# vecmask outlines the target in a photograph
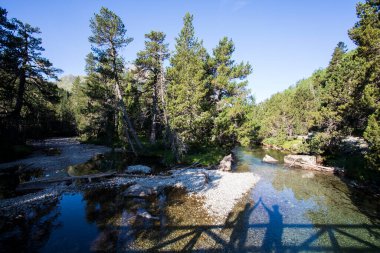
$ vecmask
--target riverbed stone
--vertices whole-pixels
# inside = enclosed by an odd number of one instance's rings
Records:
[[[263,159],[263,162],[274,164],[279,162],[279,161],[272,157],[266,154]]]
[[[157,188],[155,187],[149,187],[138,184],[134,184],[124,191],[123,195],[127,197],[147,197],[153,194],[156,194],[157,192]]]
[[[152,172],[152,168],[149,167],[144,165],[135,165],[131,166],[128,166],[126,170],[127,173],[135,173],[148,174]]]
[[[219,165],[218,168],[219,170],[224,171],[230,171],[232,170],[232,166],[233,158],[231,153],[230,155],[226,156],[221,160]]]
[[[145,209],[143,208],[138,208],[136,213],[138,217],[139,216],[147,219],[155,220],[159,220],[159,218],[152,215]]]
[[[284,162],[290,164],[294,163],[295,162],[306,163],[312,165],[317,165],[317,161],[316,156],[304,155],[288,155],[284,157]]]
[[[56,156],[61,154],[62,153],[61,149],[53,147],[49,148],[45,150],[46,155],[51,156]]]

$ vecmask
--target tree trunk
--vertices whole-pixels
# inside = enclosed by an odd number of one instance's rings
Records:
[[[158,97],[157,90],[157,83],[158,79],[156,75],[153,90],[153,96],[152,115],[152,122],[150,139],[150,143],[153,144],[156,142],[157,121],[158,107],[158,102],[157,95]]]
[[[113,71],[115,82],[115,89],[116,97],[118,101],[118,106],[122,113],[122,118],[124,123],[124,127],[126,128],[125,132],[128,140],[134,153],[136,154],[136,151],[133,144],[128,132],[132,133],[133,140],[136,144],[139,149],[142,149],[142,145],[137,135],[129,118],[125,104],[122,98],[122,95],[119,83],[119,79],[118,74],[116,63],[116,56],[117,56],[115,47],[111,44],[112,49],[111,53],[113,65]]]
[[[122,113],[122,118],[126,127],[127,127],[126,132],[129,131],[132,135],[133,139],[139,148],[142,149],[142,145],[133,127],[128,115],[125,104],[122,98],[120,87],[118,83],[116,83],[115,86],[115,91],[117,96],[118,102],[118,106]],[[129,134],[127,134],[127,138],[131,141],[131,139],[129,136]],[[131,145],[133,145],[132,142]]]
[[[165,96],[166,96],[166,89],[164,71],[163,66],[161,66],[161,68],[159,76],[159,83],[161,99],[163,111],[163,116],[165,127],[165,137],[167,145],[170,147],[177,161],[179,161],[180,157],[177,146],[178,146],[178,140],[176,134],[171,130],[169,121],[169,117],[166,109],[167,107]]]
[[[15,108],[13,112],[13,117],[15,126],[19,131],[20,125],[21,110],[23,106],[26,81],[26,76],[25,71],[26,70],[22,69],[20,75],[20,77],[18,91],[17,95]]]
[[[21,112],[24,102],[24,97],[26,85],[26,68],[28,61],[28,36],[26,32],[24,35],[24,45],[22,54],[23,56],[23,60],[22,65],[20,70],[19,81],[18,90],[16,100],[15,108],[12,114],[14,128],[13,131],[15,135],[11,137],[14,138],[18,139],[21,127]]]

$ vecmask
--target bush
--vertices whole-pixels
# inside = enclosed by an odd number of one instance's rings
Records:
[[[314,154],[321,154],[325,151],[327,146],[329,145],[331,138],[331,136],[326,133],[320,132],[322,133],[316,133],[311,139],[308,144],[309,146],[310,152]]]

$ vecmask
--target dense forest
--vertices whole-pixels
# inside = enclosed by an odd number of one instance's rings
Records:
[[[357,7],[357,15],[359,20],[349,32],[349,36],[358,47],[350,52],[343,42],[339,42],[333,51],[331,59],[327,68],[318,70],[310,77],[299,81],[295,86],[274,95],[269,99],[255,107],[255,117],[260,127],[259,138],[264,144],[271,145],[299,153],[308,153],[338,156],[343,155],[348,159],[354,155],[356,159],[363,155],[365,159],[364,164],[352,164],[352,171],[347,172],[354,177],[364,178],[378,173],[380,166],[380,61],[380,1],[366,1],[366,3],[359,3]],[[363,137],[369,148],[361,151],[347,147],[348,136]]]
[[[247,88],[247,77],[254,69],[246,62],[235,63],[233,55],[235,49],[233,40],[224,36],[210,53],[204,47],[201,39],[197,38],[193,24],[193,16],[187,12],[183,19],[183,27],[176,38],[174,52],[169,51],[165,33],[160,31],[151,31],[145,35],[145,46],[130,65],[123,60],[122,53],[132,41],[122,20],[111,10],[103,8],[91,18],[89,23],[92,34],[89,38],[91,45],[86,60],[86,76],[68,78],[63,86],[56,76],[62,72],[43,56],[42,42],[39,29],[16,19],[8,18],[6,9],[0,9],[0,137],[2,160],[13,158],[15,154],[28,152],[24,144],[27,139],[60,136],[79,135],[82,141],[105,144],[114,147],[123,147],[137,155],[143,152],[158,152],[168,163],[192,161],[197,154],[211,155],[218,158],[236,145],[249,146],[262,144],[289,150],[295,153],[335,156],[353,154],[363,157],[364,165],[350,175],[364,180],[380,171],[380,3],[376,0],[369,0],[357,6],[358,21],[349,31],[349,35],[358,48],[348,52],[344,43],[340,41],[334,50],[328,68],[318,70],[310,77],[302,80],[285,91],[276,94],[258,105]],[[349,136],[364,138],[368,147],[363,150],[347,150],[344,144]],[[199,161],[208,163],[207,156]]]

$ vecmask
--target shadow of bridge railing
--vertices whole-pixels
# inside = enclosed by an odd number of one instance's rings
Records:
[[[380,246],[359,237],[351,232],[354,230],[363,230],[371,234],[380,240],[380,226],[362,224],[364,225],[320,224],[284,224],[282,229],[311,229],[317,231],[310,235],[308,239],[297,245],[289,245],[283,244],[268,248],[268,245],[265,245],[265,238],[261,245],[257,246],[246,246],[247,241],[237,241],[230,237],[230,241],[223,238],[215,231],[222,229],[233,229],[233,227],[222,225],[186,226],[169,226],[165,228],[170,232],[179,231],[187,231],[174,238],[167,240],[163,240],[149,250],[158,250],[163,249],[170,245],[182,240],[186,240],[189,242],[181,250],[192,250],[201,235],[205,235],[214,240],[218,247],[209,249],[202,249],[202,252],[221,250],[241,252],[247,251],[272,252],[297,252],[301,251],[322,252],[380,252]],[[339,234],[347,237],[356,244],[360,244],[360,246],[349,246],[341,245],[335,234]],[[326,233],[330,239],[330,246],[317,246],[312,244]],[[268,223],[266,224],[248,224],[248,230],[263,229],[267,229],[271,225]]]
[[[248,203],[245,207],[235,218],[229,217],[225,224],[209,225],[181,225],[153,226],[148,229],[145,227],[134,227],[134,231],[159,231],[163,233],[156,242],[155,246],[148,249],[148,251],[173,252],[173,249],[182,251],[221,252],[298,252],[302,251],[313,252],[380,252],[380,225],[358,224],[284,224],[278,206],[274,205],[272,209],[267,207],[261,199],[253,206]],[[249,218],[252,212],[257,208],[260,202],[267,212],[269,217],[269,223],[250,223]],[[301,240],[288,242],[283,240],[283,233],[297,236],[302,231],[305,237]],[[206,238],[208,242],[213,241],[206,245],[196,245],[201,237]],[[254,236],[261,233],[261,235],[252,241],[252,237],[248,238],[249,235]],[[128,252],[140,252],[136,251],[128,250]],[[182,246],[178,250],[178,245]],[[323,242],[320,241],[323,236]]]

